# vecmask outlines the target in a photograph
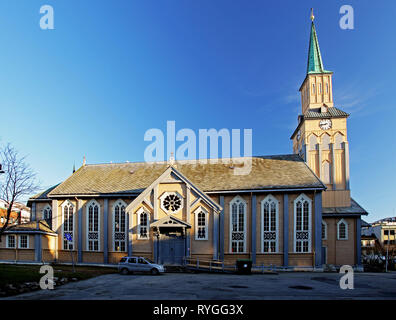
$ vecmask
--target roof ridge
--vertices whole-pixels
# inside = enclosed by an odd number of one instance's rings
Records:
[[[296,154],[290,153],[287,153],[283,154],[262,155],[244,156],[237,157],[217,158],[211,158],[191,159],[187,159],[179,160],[175,159],[175,163],[203,162],[206,161],[211,162],[209,161],[224,160],[237,160],[251,158],[257,158],[274,157],[289,156],[293,156]],[[138,161],[134,162],[118,162],[112,163],[114,162],[106,163],[97,163],[87,164],[83,167],[103,166],[108,165],[134,165],[139,164],[162,165],[169,165],[168,161],[157,161],[159,162],[151,161]]]

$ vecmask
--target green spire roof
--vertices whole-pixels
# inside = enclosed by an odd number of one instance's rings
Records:
[[[309,47],[308,59],[307,74],[327,73],[331,73],[331,71],[328,71],[324,69],[323,63],[320,51],[319,44],[315,27],[313,20],[313,16],[311,16],[312,21],[310,38]]]

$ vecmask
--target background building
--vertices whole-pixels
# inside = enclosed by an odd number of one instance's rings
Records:
[[[10,217],[9,224],[12,225],[23,223],[30,221],[30,208],[25,205],[21,203],[17,202],[18,203],[14,203],[12,211]],[[7,216],[7,210],[8,206],[5,200],[0,200],[0,227],[4,226]]]

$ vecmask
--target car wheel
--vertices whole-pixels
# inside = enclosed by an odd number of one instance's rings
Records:
[[[120,273],[123,275],[128,275],[129,272],[127,268],[122,268],[124,269],[121,269]]]
[[[159,273],[158,269],[154,268],[152,269],[151,270],[151,274],[154,275],[158,275]]]

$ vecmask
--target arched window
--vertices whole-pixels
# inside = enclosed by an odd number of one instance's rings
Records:
[[[66,250],[73,250],[74,248],[74,205],[68,200],[62,204],[62,214],[63,236],[63,249]]]
[[[261,221],[262,229],[262,253],[271,253],[278,252],[278,237],[279,239],[278,230],[278,219],[279,209],[278,200],[271,195],[268,195],[261,203],[261,211],[262,217]]]
[[[322,220],[322,240],[327,240],[327,224],[326,222]]]
[[[126,203],[119,199],[113,206],[113,251],[124,252],[126,251],[126,212],[125,214]]]
[[[334,137],[334,149],[341,149],[343,148],[342,143],[343,145],[343,135],[338,132],[337,132]]]
[[[42,220],[43,218],[51,229],[52,229],[52,210],[51,206],[48,205],[43,209],[42,214]]]
[[[322,83],[319,83],[319,94],[322,94]]]
[[[142,208],[137,212],[138,218],[138,239],[148,239],[149,237],[149,213],[147,212]]]
[[[294,200],[294,251],[297,253],[307,253],[311,252],[311,211],[312,201],[306,195],[302,194]]]
[[[204,208],[200,207],[194,212],[195,216],[195,240],[208,240],[208,213]]]
[[[99,251],[100,249],[100,206],[98,202],[92,199],[87,205],[87,251]]]
[[[344,219],[341,219],[337,224],[337,239],[340,240],[348,240],[348,225]]]
[[[247,205],[245,200],[239,196],[236,196],[230,203],[230,252],[241,253],[246,252],[246,209]]]
[[[321,179],[324,183],[325,184],[330,184],[330,174],[331,176],[330,169],[330,163],[326,160],[327,161],[323,161],[322,166],[322,175]]]
[[[326,133],[322,135],[322,150],[329,150],[330,148],[330,136]]]
[[[316,150],[317,148],[317,139],[316,135],[312,134],[311,134],[309,138],[309,150]]]
[[[315,96],[316,92],[316,88],[314,82],[312,85],[312,94],[314,94]]]

